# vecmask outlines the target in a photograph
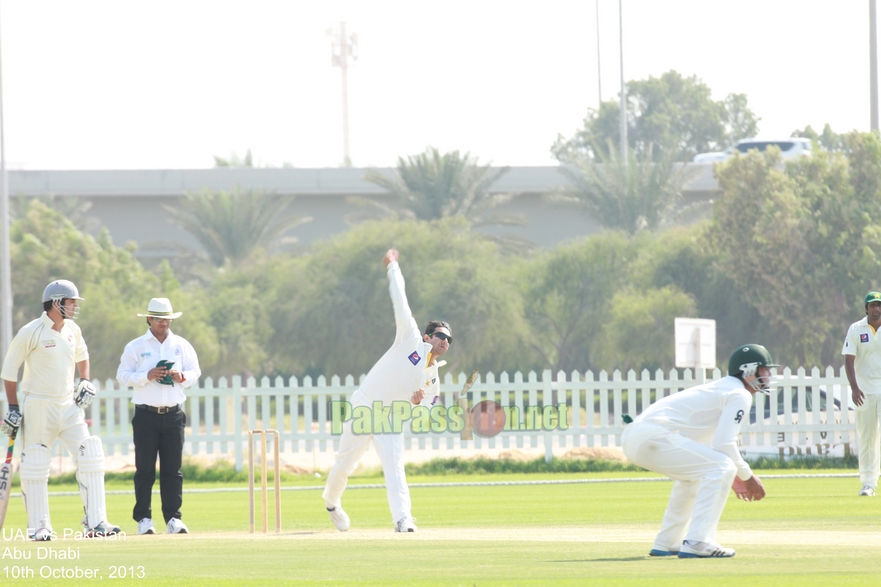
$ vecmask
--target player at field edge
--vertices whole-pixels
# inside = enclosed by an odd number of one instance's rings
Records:
[[[864,304],[866,316],[851,325],[847,332],[842,351],[845,358],[845,369],[856,411],[858,446],[859,475],[862,487],[857,495],[871,497],[875,495],[881,467],[881,447],[879,447],[879,411],[881,411],[881,343],[877,336],[877,331],[881,325],[881,292],[873,291],[865,295]]]
[[[79,301],[83,301],[75,285],[67,280],[56,280],[45,287],[43,294],[43,312],[41,316],[22,327],[15,336],[6,355],[0,375],[4,381],[9,408],[0,430],[8,436],[21,426],[22,448],[20,470],[21,489],[28,520],[27,537],[37,541],[48,541],[56,537],[49,516],[48,483],[51,456],[49,451],[56,439],[60,439],[77,463],[76,475],[85,512],[83,522],[86,537],[97,537],[117,534],[121,529],[107,521],[104,484],[105,459],[101,438],[91,435],[85,422],[84,409],[90,405],[95,396],[95,388],[89,380],[90,372],[89,353],[80,328],[73,320],[79,315]],[[21,406],[17,398],[17,374],[23,362],[24,370],[21,385]],[[73,377],[75,367],[80,375],[79,383],[74,386]]]
[[[748,419],[754,393],[768,391],[773,369],[777,367],[766,348],[756,343],[740,346],[729,358],[728,377],[692,387],[655,402],[625,427],[622,437],[622,448],[629,460],[642,467],[668,476],[673,480],[673,487],[660,529],[649,554],[653,556],[677,556],[681,558],[726,558],[735,556],[734,549],[721,547],[715,540],[718,523],[727,501],[729,488],[733,487],[738,497],[747,501],[758,501],[766,495],[763,485],[742,457],[736,444],[744,418]]]
[[[395,342],[371,369],[351,399],[353,407],[363,406],[372,407],[375,401],[389,407],[394,401],[410,401],[414,406],[437,393],[438,386],[438,359],[446,353],[452,341],[451,327],[444,321],[429,322],[423,335],[412,315],[406,295],[404,279],[398,262],[399,252],[391,248],[381,260],[386,268],[396,327]],[[381,460],[395,532],[415,532],[417,528],[411,513],[411,501],[403,463],[403,436],[401,432],[384,434],[357,434],[353,432],[353,421],[349,420],[344,425],[335,462],[329,473],[323,495],[331,520],[339,531],[346,531],[350,525],[350,519],[341,506],[341,499],[349,477],[372,442]]]
[[[184,390],[196,384],[202,373],[194,347],[187,340],[171,331],[171,323],[183,313],[174,311],[169,298],[151,298],[146,314],[136,314],[144,318],[149,328],[145,334],[129,342],[123,351],[117,373],[117,380],[123,388],[129,387],[133,389],[132,401],[135,405],[132,424],[136,471],[134,478],[135,500],[133,519],[138,522],[138,535],[155,534],[152,511],[152,489],[155,481],[157,455],[160,461],[159,483],[163,517],[167,534],[187,534],[190,530],[181,518],[183,477],[181,470],[183,449],[185,438],[186,415],[182,408],[186,398]]]

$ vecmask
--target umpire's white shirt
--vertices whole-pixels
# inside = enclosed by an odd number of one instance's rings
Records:
[[[30,394],[41,397],[64,400],[72,397],[74,388],[74,372],[76,363],[89,359],[88,349],[78,325],[70,319],[65,319],[60,331],[53,330],[54,323],[45,312],[41,316],[22,327],[14,338],[6,355],[0,375],[4,380],[17,381],[19,367],[25,363],[20,389],[23,394]]]
[[[368,405],[374,401],[382,401],[384,405],[389,405],[394,401],[410,401],[413,393],[424,386],[426,375],[425,370],[432,346],[424,341],[420,330],[411,312],[405,292],[405,282],[397,262],[391,262],[387,269],[390,296],[393,304],[396,327],[395,340],[390,349],[382,356],[368,373],[358,390],[352,395],[353,404]],[[436,368],[432,378],[437,379]]]
[[[857,383],[865,395],[881,394],[881,343],[874,328],[867,322],[869,318],[865,317],[861,320],[854,323],[849,327],[842,350],[842,355],[854,355],[854,366]]]
[[[200,376],[201,372],[196,352],[190,343],[170,330],[164,342],[160,343],[149,329],[147,333],[127,344],[122,355],[117,374],[117,381],[124,387],[134,387],[132,402],[137,405],[141,404],[159,407],[169,407],[182,404],[186,398],[183,390],[195,384]],[[173,369],[180,370],[185,378],[184,382],[167,385],[146,379],[148,372],[155,367],[160,360],[174,361]]]
[[[750,467],[743,459],[737,447],[737,439],[744,419],[748,419],[752,398],[750,392],[745,389],[739,378],[727,376],[719,380],[690,388],[664,398],[653,404],[634,420],[634,424],[640,422],[649,422],[663,426],[697,442],[707,445],[731,458],[737,468],[737,476],[744,481],[753,476]]]

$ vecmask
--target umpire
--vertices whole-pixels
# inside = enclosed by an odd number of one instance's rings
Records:
[[[126,344],[116,377],[121,386],[133,388],[133,401],[135,408],[132,423],[136,470],[134,481],[136,501],[132,516],[138,523],[138,534],[155,534],[155,528],[152,519],[151,497],[156,475],[157,454],[160,461],[159,480],[163,516],[168,534],[188,533],[188,529],[181,519],[183,477],[181,471],[182,454],[185,434],[186,416],[182,408],[186,398],[184,389],[196,384],[201,372],[196,354],[190,342],[170,331],[171,321],[181,316],[183,312],[174,312],[170,301],[166,298],[152,298],[148,305],[147,314],[136,314],[146,318],[149,329],[144,335]]]

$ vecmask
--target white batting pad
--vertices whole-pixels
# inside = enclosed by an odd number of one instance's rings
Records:
[[[77,477],[82,501],[85,507],[87,525],[89,529],[94,528],[106,519],[106,511],[104,481],[105,459],[101,439],[96,436],[90,436],[83,441],[79,448],[77,462]]]
[[[31,532],[43,527],[51,530],[48,497],[48,482],[51,458],[50,451],[43,445],[31,445],[23,449],[21,456],[20,475],[22,495],[28,519],[28,527]]]

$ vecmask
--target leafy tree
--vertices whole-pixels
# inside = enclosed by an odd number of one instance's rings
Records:
[[[608,232],[593,236],[580,242],[559,247],[529,261],[520,280],[524,290],[523,297],[530,329],[529,344],[541,359],[542,366],[553,371],[595,368],[600,364],[600,349],[603,345],[602,330],[615,293],[626,283],[627,267],[635,255],[634,243],[622,233]]]
[[[675,354],[674,341],[674,317],[696,317],[697,313],[694,299],[677,287],[668,286],[663,288],[625,289],[616,292],[611,302],[608,317],[602,326],[603,345],[599,346],[599,365],[609,371],[616,369],[624,371],[631,369],[672,369]]]
[[[680,315],[716,320],[717,344],[717,365],[724,365],[733,348],[750,341],[771,341],[772,334],[762,321],[758,311],[746,301],[749,291],[740,291],[732,280],[717,264],[712,249],[707,246],[713,227],[708,220],[694,225],[672,227],[657,233],[642,233],[637,243],[638,255],[629,268],[629,288],[635,291],[651,291],[671,288],[679,290],[693,300],[694,312]],[[651,361],[638,366],[649,368],[659,367],[665,370],[672,368],[674,356],[671,351],[659,364]],[[626,347],[617,349],[619,359],[626,355]],[[672,321],[668,332],[669,342],[672,342]],[[665,342],[660,348],[668,349]]]
[[[386,189],[397,197],[400,203],[393,207],[385,205],[375,200],[363,199],[354,200],[377,207],[387,214],[409,219],[434,220],[454,216],[461,216],[476,224],[523,224],[522,217],[504,216],[482,216],[486,211],[510,199],[512,195],[488,194],[487,189],[510,169],[506,167],[493,170],[490,164],[480,165],[476,157],[457,151],[442,154],[437,148],[429,147],[422,153],[399,158],[397,166],[391,178],[373,170],[366,172],[364,179]]]
[[[847,135],[835,133],[827,122],[824,126],[822,133],[818,133],[809,125],[802,130],[797,130],[792,133],[791,136],[811,139],[823,149],[832,152],[847,152]]]
[[[450,322],[455,342],[447,357],[449,373],[479,368],[486,373],[525,364],[518,359],[530,353],[523,349],[528,336],[522,303],[512,274],[506,271],[497,246],[471,231],[463,218],[449,218],[437,221],[378,221],[363,223],[344,234],[314,246],[311,255],[296,262],[282,259],[269,261],[286,267],[284,271],[274,271],[272,360],[279,372],[318,375],[365,374],[394,339],[394,325],[386,275],[381,263],[382,255],[392,246],[399,250],[410,305],[420,329],[432,318]]]
[[[627,135],[629,147],[644,157],[653,146],[654,157],[659,158],[669,149],[676,150],[678,161],[690,161],[696,153],[722,150],[733,142],[756,134],[758,119],[748,106],[746,96],[742,94],[730,94],[722,101],[712,101],[710,88],[696,76],[684,77],[673,69],[657,78],[650,77],[646,80],[634,80],[627,83]],[[573,162],[583,157],[595,158],[602,150],[607,154],[620,144],[619,109],[618,100],[601,103],[598,110],[589,109],[582,127],[569,139],[559,136],[551,150],[554,156],[563,163]]]
[[[13,277],[13,326],[16,330],[42,313],[42,293],[46,285],[54,279],[70,279],[76,284],[84,300],[79,322],[90,350],[93,378],[102,380],[114,377],[124,345],[140,331],[131,319],[146,306],[145,292],[156,292],[146,298],[161,294],[158,279],[143,269],[133,255],[133,248],[119,248],[114,246],[107,232],[103,230],[96,238],[82,233],[57,211],[36,200],[28,207],[25,215],[15,220],[10,227],[10,252]]]
[[[176,206],[164,206],[170,215],[169,221],[193,235],[205,250],[211,263],[218,267],[238,264],[246,261],[259,251],[269,251],[286,244],[296,243],[295,237],[282,237],[286,231],[301,224],[311,221],[311,217],[300,217],[292,215],[292,199],[257,191],[243,192],[236,188],[230,191],[212,192],[208,191],[198,194],[188,194],[185,199]]]
[[[650,144],[644,156],[639,156],[633,151],[629,152],[627,160],[623,160],[613,147],[605,151],[597,151],[595,160],[583,157],[574,160],[573,165],[561,167],[559,171],[569,178],[573,187],[563,191],[558,198],[578,204],[583,207],[587,214],[607,228],[625,231],[632,234],[644,229],[655,229],[673,222],[680,210],[682,189],[692,175],[684,166],[675,162],[675,151],[668,151],[653,163],[653,149]]]
[[[227,158],[223,158],[215,155],[214,158],[215,167],[244,168],[253,168],[257,167],[272,168],[276,166],[269,164],[262,164],[259,162],[255,165],[252,154],[249,148],[243,158],[234,152]],[[284,161],[281,166],[283,168],[293,168],[294,166],[291,162]]]
[[[10,198],[10,220],[25,217],[32,203],[39,200],[43,205],[57,211],[78,229],[84,232],[96,232],[101,226],[100,221],[95,217],[88,214],[92,206],[91,201],[75,197],[66,197],[62,198],[51,195],[30,197],[19,196]]]
[[[782,170],[776,150],[739,156],[717,167],[718,182],[725,195],[716,202],[711,240],[719,264],[774,334],[774,344],[783,359],[799,365],[840,362],[838,352],[844,326],[862,313],[862,294],[879,283],[871,276],[879,274],[881,262],[875,253],[881,246],[881,193],[878,186],[881,175],[881,143],[875,135],[853,133],[846,138],[850,157],[821,151],[812,158],[789,164]]]
[[[240,157],[234,151],[228,159],[222,158],[214,155],[215,167],[231,167],[235,168],[240,167],[252,168],[254,167],[252,154],[250,149],[248,149],[244,157]]]

